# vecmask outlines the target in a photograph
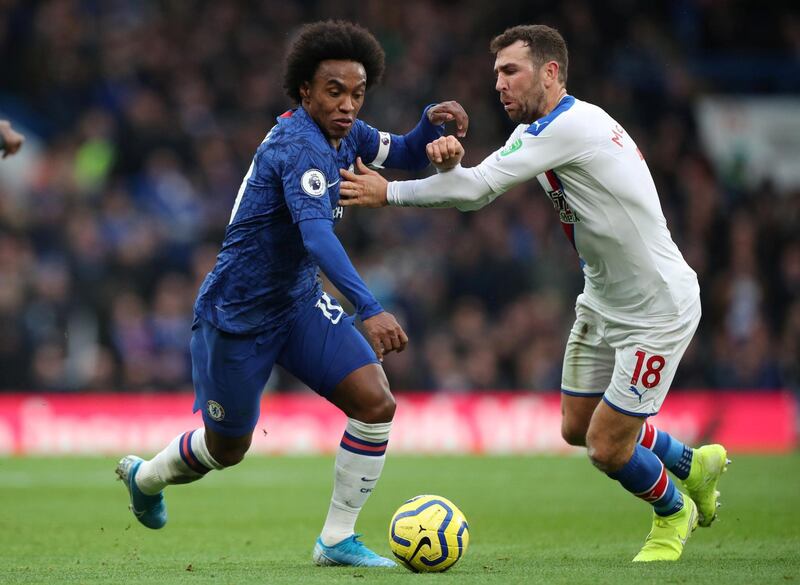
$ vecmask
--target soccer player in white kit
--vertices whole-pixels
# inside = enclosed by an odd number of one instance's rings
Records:
[[[590,461],[629,491],[654,506],[653,527],[635,561],[677,560],[696,525],[709,526],[717,515],[717,483],[728,462],[725,449],[719,444],[692,449],[646,421],[660,410],[681,358],[699,323],[701,311],[697,278],[671,239],[652,178],[641,152],[623,127],[600,108],[569,95],[566,89],[568,56],[565,41],[556,30],[539,24],[511,27],[492,41],[498,92],[509,118],[520,123],[503,147],[472,169],[459,166],[464,150],[454,136],[443,137],[428,145],[428,154],[439,174],[422,180],[388,183],[378,174],[359,163],[360,176],[343,170],[342,205],[378,206],[455,207],[462,211],[478,210],[514,186],[536,178],[552,201],[566,234],[579,255],[586,285],[576,304],[576,320],[567,342],[562,373],[562,435],[569,444],[587,446]],[[684,492],[679,491],[666,469],[682,481]]]

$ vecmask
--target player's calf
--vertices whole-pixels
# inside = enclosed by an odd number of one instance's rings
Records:
[[[695,451],[669,434],[659,429],[650,423],[644,422],[637,438],[639,444],[655,453],[658,458],[664,463],[665,467],[681,480],[685,480],[689,475]]]
[[[356,522],[361,509],[375,488],[380,477],[386,459],[385,454],[392,422],[369,424],[349,418],[336,455],[333,493],[327,517],[320,536],[320,542],[325,546],[333,546],[354,534]]]

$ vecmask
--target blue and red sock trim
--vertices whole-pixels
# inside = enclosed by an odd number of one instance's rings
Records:
[[[683,508],[683,500],[681,494],[670,479],[663,464],[654,453],[637,443],[632,457],[619,471],[607,474],[612,478],[620,482],[625,489],[651,504],[658,515],[667,516],[675,513]]]
[[[635,495],[652,504],[656,513],[662,516],[668,516],[680,511],[683,507],[683,503],[682,496],[668,476],[666,468],[662,465],[661,472],[655,484],[647,491]]]
[[[693,456],[693,450],[664,431],[660,431],[649,422],[645,422],[639,435],[638,440],[639,444],[655,453],[658,458],[663,462],[667,469],[673,473],[680,479],[686,479],[690,472]]]
[[[342,448],[353,453],[369,456],[384,456],[388,444],[388,440],[379,443],[371,442],[356,437],[345,431],[341,440],[340,445]]]
[[[651,504],[654,504],[664,497],[668,489],[670,483],[666,468],[662,465],[657,480],[650,488],[642,492],[633,494]]]
[[[194,453],[191,445],[192,437],[195,431],[183,433],[179,445],[179,452],[182,460],[190,469],[202,475],[207,474],[211,469],[199,462],[199,461]]]

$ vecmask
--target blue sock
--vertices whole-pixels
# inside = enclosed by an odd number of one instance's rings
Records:
[[[677,490],[667,474],[663,464],[653,452],[637,444],[630,460],[620,470],[608,474],[611,478],[620,482],[625,489],[653,505],[656,515],[667,516],[675,513],[683,509],[683,498],[681,492]]]
[[[645,422],[640,432],[637,440],[644,447],[651,450],[664,464],[666,468],[682,480],[688,477],[693,457],[693,450],[667,433],[658,429],[650,423]]]

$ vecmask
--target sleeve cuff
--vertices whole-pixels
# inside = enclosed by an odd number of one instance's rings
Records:
[[[399,190],[397,181],[390,181],[387,186],[387,201],[388,205],[393,206],[402,206],[400,199],[397,192]]]
[[[380,313],[384,312],[384,310],[380,304],[376,301],[374,305],[371,305],[362,311],[358,312],[359,318],[363,321],[372,317]]]
[[[428,111],[432,108],[439,104],[437,103],[433,103],[426,106],[423,111],[421,122],[425,124],[430,128],[435,130],[440,136],[444,133],[445,125],[444,123],[439,125],[434,125],[428,117]]]

